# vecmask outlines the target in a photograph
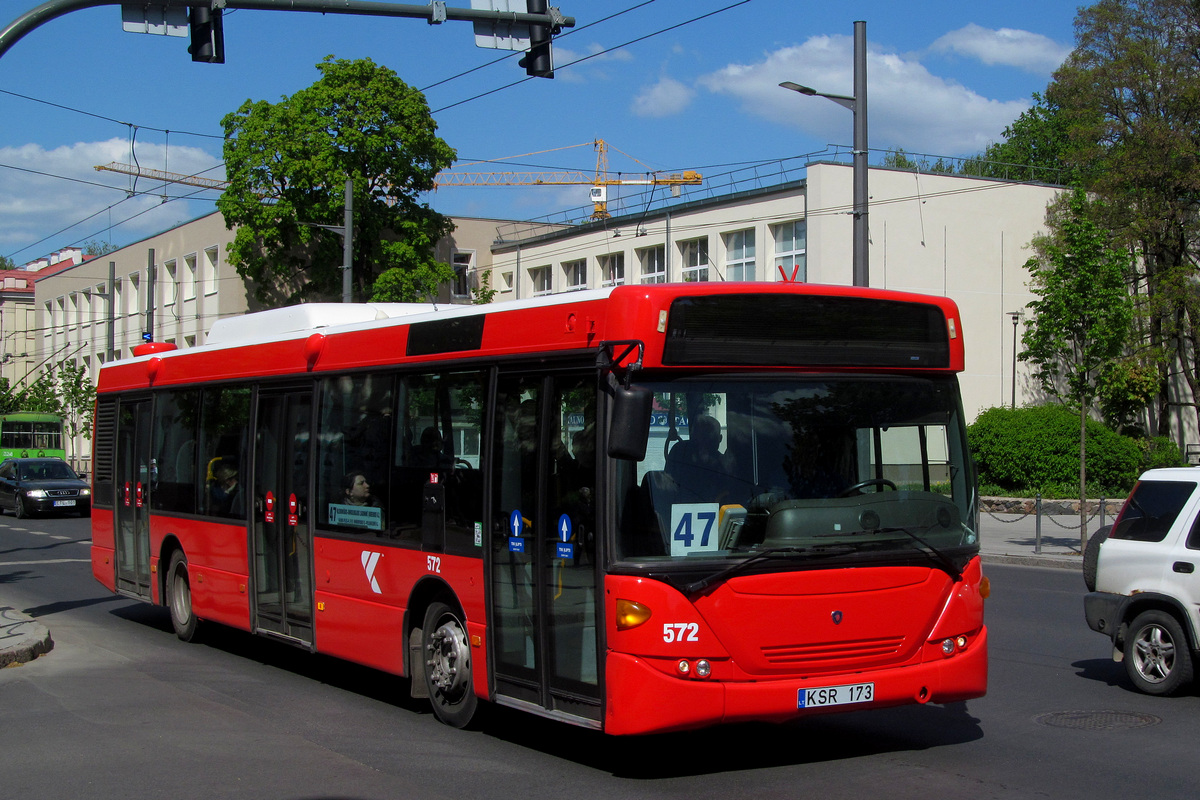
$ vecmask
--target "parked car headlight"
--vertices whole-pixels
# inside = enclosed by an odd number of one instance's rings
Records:
[[[39,498],[37,499],[45,498],[47,495],[45,490],[41,489],[30,489],[25,492],[25,496],[32,498]]]
[[[90,488],[83,488],[79,490],[79,497],[86,497],[90,496]]]

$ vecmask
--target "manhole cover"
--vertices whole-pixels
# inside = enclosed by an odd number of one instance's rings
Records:
[[[1151,714],[1144,713],[1113,711],[1061,711],[1041,715],[1034,718],[1037,723],[1053,727],[1083,730],[1111,730],[1141,728],[1161,723],[1161,718]]]

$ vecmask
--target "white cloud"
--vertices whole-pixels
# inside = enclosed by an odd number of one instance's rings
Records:
[[[933,52],[947,52],[976,59],[987,65],[1013,66],[1038,74],[1050,74],[1064,61],[1071,51],[1071,46],[1060,44],[1046,36],[1022,30],[1008,28],[990,29],[972,23],[964,27],[946,34],[935,41],[931,47]]]
[[[139,178],[135,185],[128,175],[94,169],[99,165],[131,162],[128,141],[114,138],[106,141],[83,142],[48,150],[36,144],[0,148],[0,174],[0,251],[21,265],[69,244],[94,239],[107,240],[112,223],[111,241],[121,245],[212,210],[212,203],[162,202],[162,194],[175,197],[192,189]],[[145,143],[136,147],[137,160],[142,167],[186,174],[204,173],[205,177],[224,178],[223,168],[206,172],[220,161],[199,148]],[[138,194],[127,198],[125,193],[134,188]]]
[[[1004,128],[1029,106],[1025,101],[999,101],[986,98],[955,82],[933,75],[921,64],[893,53],[867,52],[869,143],[872,149],[900,147],[910,152],[952,155],[972,155],[1000,138]],[[853,43],[850,36],[818,36],[800,45],[776,50],[754,65],[732,64],[701,78],[699,84],[710,91],[740,99],[746,112],[798,128],[829,143],[848,144],[852,138],[852,115],[829,100],[790,93],[777,85],[786,80],[816,87],[821,92],[848,95],[853,94]]]
[[[639,117],[665,117],[679,113],[690,104],[695,95],[695,91],[677,80],[664,76],[656,83],[641,90],[635,97],[631,105],[632,112]]]

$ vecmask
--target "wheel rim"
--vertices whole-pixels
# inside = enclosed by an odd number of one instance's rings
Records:
[[[185,568],[178,566],[172,574],[170,599],[172,612],[178,622],[185,625],[190,621],[191,615],[190,589]]]
[[[470,679],[470,667],[469,650],[464,630],[455,618],[449,617],[430,635],[427,646],[428,658],[426,663],[429,682],[448,702],[453,702],[460,698],[468,686]]]
[[[1134,643],[1134,661],[1137,672],[1147,682],[1155,684],[1161,683],[1169,677],[1175,665],[1175,644],[1169,633],[1159,625],[1149,625],[1139,631]]]

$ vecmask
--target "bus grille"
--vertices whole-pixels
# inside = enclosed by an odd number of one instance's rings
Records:
[[[771,646],[762,648],[763,656],[769,664],[777,666],[817,665],[828,662],[852,659],[875,659],[899,654],[904,644],[904,636],[896,636],[849,641],[837,641],[801,644]]]

